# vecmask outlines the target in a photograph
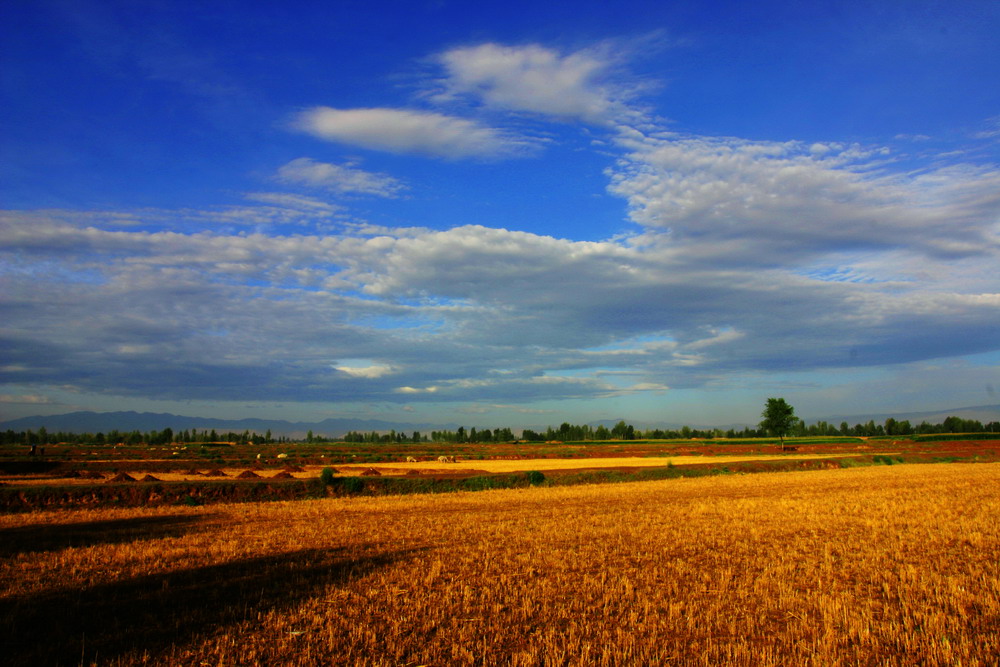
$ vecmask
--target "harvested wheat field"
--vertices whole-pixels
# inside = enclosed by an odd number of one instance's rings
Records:
[[[320,664],[425,665],[720,665],[996,665],[1000,621],[1000,464],[930,464],[421,496],[405,496],[134,510],[76,510],[0,516],[0,619],[5,664],[309,665]]]
[[[717,465],[753,461],[758,462],[829,459],[846,458],[843,453],[829,454],[740,455],[726,456],[717,455],[711,457],[688,455],[641,457],[538,458],[505,460],[460,459],[453,462],[443,463],[437,460],[399,463],[378,463],[373,467],[382,474],[404,474],[409,471],[432,472],[455,472],[468,471],[480,473],[503,473],[537,471],[562,471],[609,468],[641,468],[662,467],[668,465],[680,466],[713,464]],[[340,465],[337,470],[344,475],[356,475],[372,466]],[[892,455],[896,452],[885,452]]]

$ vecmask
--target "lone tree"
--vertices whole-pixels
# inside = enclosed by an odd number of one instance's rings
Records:
[[[782,452],[784,450],[783,438],[799,420],[794,414],[794,408],[786,402],[784,398],[768,398],[765,408],[762,413],[763,420],[759,423],[761,428],[779,437]]]

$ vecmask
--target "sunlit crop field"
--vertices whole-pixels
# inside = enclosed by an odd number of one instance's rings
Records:
[[[5,664],[320,664],[431,665],[480,664],[995,665],[1000,624],[1000,464],[930,464],[421,496],[361,497],[279,503],[134,510],[76,510],[0,516],[0,623]]]
[[[493,473],[525,472],[534,470],[543,471],[607,468],[631,468],[660,467],[668,465],[703,465],[707,463],[718,465],[749,461],[776,461],[845,458],[844,453],[832,454],[741,455],[704,457],[700,456],[613,457],[595,457],[566,459],[562,458],[499,460],[460,459],[454,462],[442,463],[436,460],[420,461],[413,463],[378,463],[373,466],[338,465],[338,471],[344,474],[356,474],[360,471],[373,467],[383,473],[418,471],[475,471]]]
[[[806,454],[791,453],[782,455],[762,455],[756,454],[700,456],[687,455],[634,457],[545,458],[501,459],[459,459],[445,463],[433,458],[414,462],[379,462],[372,464],[337,464],[335,473],[342,476],[357,476],[376,470],[381,475],[393,475],[475,473],[503,473],[537,471],[545,472],[611,468],[647,468],[668,466],[721,465],[744,462],[795,461],[848,458],[844,453],[826,454]],[[254,479],[273,479],[277,476],[289,479],[317,479],[326,465],[297,466],[295,472],[289,472],[281,468],[253,469],[245,466],[215,466],[218,475],[208,474],[209,478],[237,478],[251,469]],[[56,483],[67,486],[93,485],[95,481],[91,478],[72,477],[56,478],[49,474],[32,476],[22,475],[0,476],[0,481],[14,486],[47,486]],[[200,470],[156,472],[154,476],[158,482],[203,481],[210,467],[202,466]],[[132,471],[134,479],[143,478],[143,473]],[[101,483],[107,480],[98,478]]]

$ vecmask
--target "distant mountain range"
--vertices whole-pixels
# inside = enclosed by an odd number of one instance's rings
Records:
[[[0,422],[0,431],[38,430],[43,427],[52,432],[94,433],[115,430],[126,432],[136,430],[145,432],[170,428],[176,431],[199,429],[238,433],[249,431],[263,434],[270,429],[274,437],[302,438],[311,430],[314,434],[329,437],[339,437],[351,431],[364,432],[387,432],[391,430],[408,433],[419,431],[426,434],[435,430],[456,430],[461,424],[450,423],[444,424],[414,423],[344,418],[331,418],[316,422],[296,422],[250,418],[236,420],[183,416],[166,413],[130,412],[76,412],[58,415],[26,417]],[[986,423],[1000,420],[1000,405],[987,405],[936,411],[884,414],[845,415],[806,419],[807,423],[822,421],[837,425],[845,421],[851,425],[873,421],[883,423],[889,416],[899,421],[907,420],[915,425],[921,422],[940,423],[948,416],[977,420]],[[677,430],[685,424],[626,421],[641,430],[660,428]],[[697,429],[730,428],[741,429],[749,424],[708,425],[686,424]],[[477,423],[470,421],[465,427],[489,428],[514,425]],[[608,419],[591,422],[590,426],[604,425],[611,428],[620,419]],[[530,425],[524,427],[543,432],[548,425]]]
[[[247,431],[263,434],[270,429],[274,437],[285,436],[293,438],[304,437],[308,432],[329,437],[339,437],[351,431],[368,432],[404,431],[409,434],[413,431],[428,432],[432,430],[458,429],[458,424],[420,424],[344,418],[336,419],[332,418],[317,422],[296,422],[251,418],[237,420],[184,416],[167,413],[110,412],[102,413],[82,411],[58,415],[26,417],[0,422],[0,430],[36,430],[43,427],[51,432],[94,433],[115,430],[126,432],[135,430],[145,432],[170,428],[175,431],[192,430],[213,430],[239,433]]]

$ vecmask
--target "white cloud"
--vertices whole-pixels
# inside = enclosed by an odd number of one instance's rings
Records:
[[[443,231],[428,231],[419,235],[401,238],[383,236],[352,243],[351,254],[356,262],[357,279],[363,282],[366,293],[386,297],[416,297],[434,295],[452,300],[475,299],[481,301],[491,301],[517,291],[529,300],[538,284],[545,284],[551,289],[572,289],[574,268],[589,274],[630,274],[642,260],[639,254],[618,244],[609,242],[576,242],[528,233],[470,225]],[[543,301],[553,295],[547,290],[536,292]]]
[[[687,343],[686,349],[691,350],[701,349],[710,346],[735,342],[744,337],[744,334],[730,328],[719,330],[711,330],[709,336],[702,339]]]
[[[436,58],[447,74],[440,82],[445,89],[432,98],[443,103],[456,96],[466,96],[481,100],[484,105],[500,109],[531,112],[553,116],[604,122],[624,108],[621,99],[627,96],[623,86],[612,84],[609,74],[615,64],[606,54],[596,50],[585,50],[564,55],[554,50],[538,45],[510,46],[488,43],[475,46],[455,48],[441,54]]]
[[[397,387],[395,391],[402,394],[436,393],[440,389],[436,386],[431,386],[423,388],[416,388],[408,386]]]
[[[402,182],[388,175],[370,172],[353,167],[320,162],[304,157],[290,161],[278,169],[278,179],[284,182],[329,190],[340,193],[353,193],[395,198],[405,187]]]
[[[77,238],[87,229],[90,234],[123,232],[119,239],[143,238],[127,234],[137,228],[167,229],[180,233],[198,233],[211,230],[223,233],[240,228],[273,231],[275,227],[292,226],[299,228],[322,227],[335,219],[343,219],[345,209],[340,206],[309,197],[287,193],[263,192],[248,192],[241,195],[249,204],[193,209],[137,209],[125,212],[105,211],[40,210],[24,211],[0,211],[0,224],[8,235],[20,235],[19,230],[44,237],[53,230],[60,229]]]
[[[371,364],[367,365],[340,365],[334,366],[335,369],[352,377],[370,379],[374,379],[386,376],[392,374],[394,370],[392,366],[386,365]]]
[[[986,125],[987,129],[977,132],[973,136],[979,139],[994,139],[1000,137],[1000,115],[989,118],[985,121],[984,125]]]
[[[890,173],[885,167],[885,151],[827,144],[820,150],[793,142],[755,142],[722,138],[668,136],[620,139],[629,152],[611,172],[611,192],[628,200],[632,220],[652,231],[669,233],[671,247],[692,257],[726,259],[743,263],[792,266],[833,252],[907,249],[925,254],[954,257],[996,252],[999,242],[988,222],[1000,209],[1000,172],[984,168],[946,167],[911,175]]]
[[[315,107],[299,113],[293,124],[295,128],[318,138],[393,153],[416,153],[452,159],[512,157],[523,154],[533,148],[530,142],[471,120],[432,112],[384,108],[338,109],[327,107]]]

